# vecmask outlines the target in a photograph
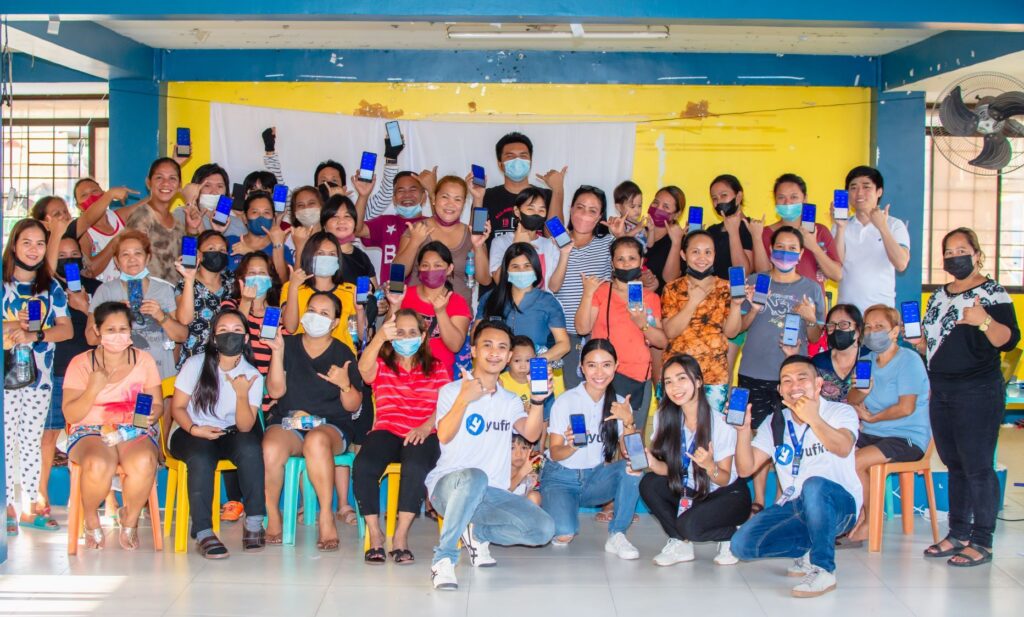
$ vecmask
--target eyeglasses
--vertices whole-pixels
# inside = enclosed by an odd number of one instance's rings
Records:
[[[853,322],[845,320],[837,322],[830,321],[825,324],[825,328],[827,333],[833,333],[837,328],[841,331],[849,331],[854,329],[855,325]]]

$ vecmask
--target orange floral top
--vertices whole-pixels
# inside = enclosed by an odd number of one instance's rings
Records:
[[[684,353],[690,355],[696,359],[702,371],[705,385],[726,385],[730,383],[727,356],[727,340],[723,330],[729,311],[731,301],[729,281],[716,278],[713,290],[698,306],[688,325],[680,335],[671,340],[664,354],[666,360],[673,355]],[[667,285],[663,293],[662,302],[663,321],[667,321],[682,311],[687,303],[689,298],[687,277],[683,276]]]

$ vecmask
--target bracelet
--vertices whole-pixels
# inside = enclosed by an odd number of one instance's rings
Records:
[[[193,435],[192,429],[193,429],[195,425],[194,423],[188,427],[187,431],[189,435]]]
[[[531,398],[530,400],[530,404],[534,406],[542,406],[544,405],[546,401],[544,400],[538,401]]]

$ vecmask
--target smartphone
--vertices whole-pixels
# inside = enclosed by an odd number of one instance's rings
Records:
[[[636,310],[644,308],[643,289],[643,283],[640,281],[631,281],[628,283],[627,302],[629,310]]]
[[[276,307],[271,307],[267,306],[265,310],[265,314],[261,326],[260,338],[264,340],[272,340],[276,338],[280,321],[281,309]]]
[[[739,387],[733,387],[730,393],[725,421],[732,426],[742,426],[745,420],[746,412],[750,393],[748,389]]]
[[[357,304],[366,304],[369,297],[371,284],[370,277],[366,276],[361,276],[357,278],[356,287],[356,300]]]
[[[770,286],[771,279],[769,274],[761,273],[757,275],[754,292],[752,299],[753,303],[761,305],[765,305],[767,302]]]
[[[834,192],[833,202],[834,216],[834,220],[848,220],[849,216],[849,195],[847,190],[841,189],[836,189]]]
[[[29,331],[34,332],[39,332],[42,328],[42,310],[43,308],[41,300],[33,299],[28,301],[27,311],[28,313]]]
[[[392,263],[390,268],[389,287],[389,292],[393,294],[402,294],[405,290],[405,266],[402,264]]]
[[[234,183],[232,189],[231,195],[232,201],[232,207],[234,210],[243,211],[245,199],[247,194],[244,185],[238,183]]]
[[[398,121],[390,121],[385,123],[386,132],[391,146],[394,147],[402,147],[404,144]]]
[[[802,319],[799,315],[792,313],[788,313],[785,319],[783,337],[782,341],[784,345],[791,346],[795,346],[798,344]]]
[[[482,187],[486,187],[485,173],[485,169],[479,165],[474,164],[471,166],[473,178],[473,183],[478,186]]]
[[[867,389],[871,387],[871,360],[862,360],[857,362],[855,370],[855,388],[860,389]]]
[[[185,158],[191,156],[191,146],[190,129],[186,127],[178,127],[176,133],[176,147],[175,151],[176,157]]]
[[[552,238],[560,249],[571,243],[571,239],[564,226],[558,217],[554,217],[546,222],[547,226]]]
[[[82,291],[81,279],[80,274],[80,269],[77,263],[66,263],[64,269],[64,274],[67,285],[68,291],[73,292],[78,292]]]
[[[625,435],[623,439],[626,450],[629,457],[631,471],[641,471],[647,469],[649,465],[641,434],[638,432]]]
[[[137,325],[143,325],[145,320],[144,316],[140,310],[144,297],[142,280],[127,280],[128,298],[128,302],[133,318]]]
[[[197,268],[197,238],[192,236],[184,236],[182,239],[182,263],[185,268]]]
[[[277,215],[285,212],[287,204],[289,189],[286,185],[279,184],[274,187],[272,196],[274,211]]]
[[[233,198],[226,196],[221,196],[218,202],[217,207],[213,215],[213,221],[220,225],[227,225],[233,205]]]
[[[916,339],[922,336],[920,312],[920,306],[918,301],[906,301],[901,303],[901,313],[904,324],[904,336],[908,339]]]
[[[136,397],[133,420],[132,425],[138,428],[145,429],[149,428],[149,419],[152,411],[153,399],[151,395],[139,392]]]
[[[802,228],[808,231],[815,231],[816,227],[816,206],[813,204],[804,204],[803,206],[801,220],[802,224]]]
[[[586,427],[585,416],[582,414],[570,414],[570,424],[573,435],[573,445],[577,447],[582,447],[587,445],[588,441],[588,437],[586,433]]]
[[[698,206],[691,206],[689,210],[688,227],[688,232],[703,229],[703,208]]]
[[[472,234],[481,235],[485,233],[485,227],[488,220],[488,210],[485,208],[474,208],[473,210],[471,230]]]
[[[543,395],[547,393],[548,389],[548,362],[546,358],[540,357],[530,359],[530,384],[531,394],[536,395]]]
[[[377,158],[376,153],[363,151],[358,176],[359,179],[365,182],[372,181]]]
[[[743,267],[730,267],[729,271],[730,293],[732,298],[741,298],[745,297],[746,274]]]

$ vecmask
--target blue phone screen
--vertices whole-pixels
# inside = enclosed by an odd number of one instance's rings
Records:
[[[485,170],[482,166],[473,164],[471,167],[474,178],[483,179],[485,178]]]
[[[31,300],[28,304],[28,317],[30,321],[40,321],[42,318],[42,302],[38,300]]]
[[[558,236],[566,232],[564,227],[560,220],[556,217],[548,220],[547,223],[548,228],[552,236]]]
[[[586,432],[586,427],[585,416],[582,414],[570,414],[570,425],[574,435],[585,434]]]
[[[182,255],[194,256],[193,257],[197,255],[197,238],[190,236],[185,236],[182,240]]]
[[[859,380],[865,380],[870,379],[871,375],[871,361],[858,361],[856,365],[856,378]]]
[[[730,393],[729,404],[729,409],[733,410],[744,411],[745,413],[749,398],[749,390],[745,388],[737,388],[732,389]]]
[[[280,317],[280,309],[273,307],[266,307],[263,323],[263,327],[271,326],[276,327],[279,325]]]
[[[182,127],[177,128],[176,141],[177,145],[190,145],[190,128]]]
[[[816,206],[813,204],[804,204],[802,211],[802,216],[801,220],[804,222],[814,222],[816,219]]]
[[[766,274],[759,274],[756,281],[755,286],[755,291],[761,293],[767,293],[769,289],[770,283],[770,276]]]
[[[361,276],[357,278],[357,293],[362,294],[367,294],[370,290],[370,278],[366,276]]]
[[[920,322],[919,302],[909,301],[902,303],[901,308],[902,316],[904,323],[915,323]]]
[[[289,188],[285,185],[275,185],[273,193],[273,202],[286,202],[287,200]]]
[[[731,267],[729,270],[729,280],[731,286],[744,286],[746,278],[744,270],[742,267]]]
[[[631,282],[628,286],[628,302],[631,304],[643,303],[643,287],[641,283]]]
[[[377,157],[376,153],[370,152],[363,152],[361,161],[360,168],[366,170],[370,170],[372,171],[375,167]]]
[[[848,208],[849,200],[849,195],[847,190],[842,189],[838,189],[834,191],[833,204],[835,208]]]
[[[548,378],[548,366],[546,358],[534,358],[530,360],[530,377],[531,381],[542,381],[546,382]]]
[[[701,207],[694,206],[689,209],[689,218],[688,222],[691,224],[702,224],[703,218],[703,208]]]
[[[80,281],[80,271],[79,266],[75,263],[66,263],[64,268],[64,272],[65,278],[68,282],[76,281]]]
[[[152,408],[153,400],[153,396],[143,393],[139,393],[137,396],[135,406],[134,413],[142,415],[150,415]]]

